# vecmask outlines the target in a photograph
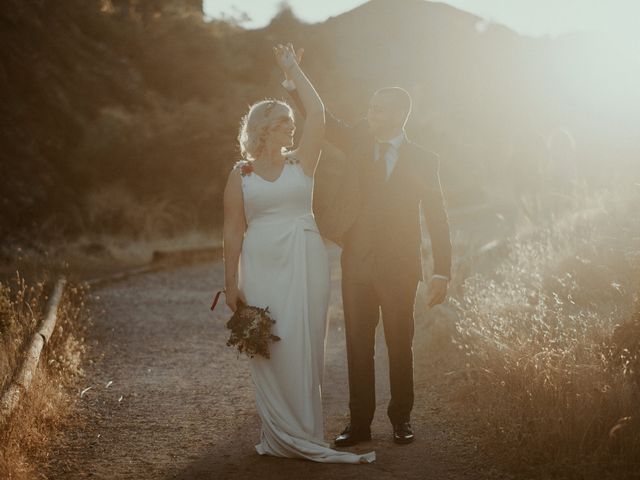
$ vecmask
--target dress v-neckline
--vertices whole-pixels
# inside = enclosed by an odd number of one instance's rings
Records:
[[[251,171],[256,175],[262,180],[268,183],[276,183],[283,175],[287,165],[291,163],[290,154],[286,154],[288,155],[285,155],[285,160],[283,164],[283,166],[280,173],[278,177],[272,181],[266,179],[260,175],[255,172],[255,168]]]
[[[286,168],[287,163],[285,160],[285,162],[278,177],[271,181],[266,179],[260,175],[256,173],[255,168],[252,172],[259,178],[265,182],[273,184],[277,182],[283,176],[285,168]]]

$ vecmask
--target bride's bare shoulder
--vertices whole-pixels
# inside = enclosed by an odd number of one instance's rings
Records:
[[[298,149],[294,150],[291,150],[286,153],[286,158],[285,162],[294,165],[298,165],[304,174],[304,175],[308,177],[313,178],[315,167],[315,163],[312,168],[307,161],[300,154]]]
[[[294,150],[290,150],[285,153],[285,162],[291,164],[299,164],[302,158],[299,153],[299,152],[298,148]]]
[[[225,190],[240,191],[243,185],[242,178],[248,175],[252,172],[252,166],[250,161],[246,160],[237,160],[234,164],[228,174]]]
[[[253,171],[253,163],[249,160],[243,159],[235,162],[230,173],[231,176],[245,176],[250,175]]]

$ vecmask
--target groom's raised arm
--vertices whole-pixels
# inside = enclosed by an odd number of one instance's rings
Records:
[[[344,152],[349,150],[352,140],[353,127],[338,119],[328,110],[325,107],[325,136],[328,141]],[[282,81],[283,87],[287,90],[297,109],[304,118],[306,113],[298,92],[293,81],[289,80]]]

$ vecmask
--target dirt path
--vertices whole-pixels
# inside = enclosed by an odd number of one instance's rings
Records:
[[[377,462],[371,465],[326,465],[296,460],[261,457],[255,453],[254,444],[258,442],[260,422],[256,412],[247,362],[226,345],[227,331],[224,326],[227,310],[221,307],[214,315],[209,309],[211,295],[223,282],[223,268],[220,261],[134,277],[96,289],[90,299],[95,321],[88,342],[91,346],[84,387],[90,387],[79,400],[77,427],[59,435],[53,460],[41,467],[41,478],[58,479],[98,478],[111,479],[209,479],[280,478],[454,479],[502,478],[479,457],[471,435],[447,421],[443,374],[435,370],[425,349],[429,344],[428,316],[417,307],[417,325],[414,345],[415,357],[416,400],[412,420],[417,439],[412,445],[399,446],[392,443],[390,426],[385,413],[389,397],[387,361],[382,329],[378,329],[377,368],[378,406],[373,426],[373,440],[353,451],[377,451]],[[328,441],[342,429],[347,420],[348,391],[346,361],[339,281],[338,249],[331,248],[333,289],[330,311],[330,326],[327,344],[324,395],[326,437]],[[421,305],[423,291],[416,302]]]

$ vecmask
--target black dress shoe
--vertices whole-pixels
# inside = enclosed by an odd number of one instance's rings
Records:
[[[355,445],[360,442],[367,441],[371,440],[371,433],[369,428],[353,428],[350,423],[344,430],[341,434],[336,437],[334,442],[336,447],[343,447]]]
[[[396,424],[393,425],[393,430],[394,442],[400,444],[406,444],[411,443],[414,439],[414,435],[410,425],[407,421],[402,423]]]

